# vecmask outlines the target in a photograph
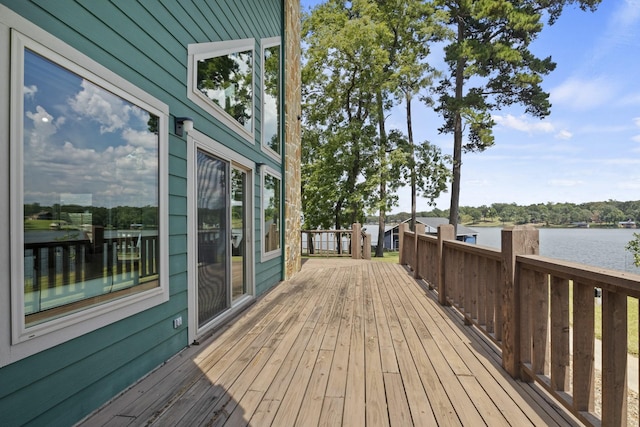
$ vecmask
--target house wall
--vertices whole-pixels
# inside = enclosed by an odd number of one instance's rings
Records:
[[[282,165],[262,152],[260,141],[260,102],[256,101],[256,144],[250,144],[187,99],[187,44],[236,39],[252,38],[256,40],[256,56],[260,51],[260,39],[282,35],[283,0],[207,1],[188,1],[152,0],[141,2],[122,1],[116,2],[59,0],[55,1],[0,0],[0,5],[4,5],[21,18],[16,19],[4,9],[0,9],[0,40],[8,39],[8,29],[23,18],[86,55],[169,106],[169,172],[168,183],[170,300],[165,303],[0,368],[0,424],[4,426],[23,425],[69,425],[85,416],[186,346],[189,340],[185,324],[174,330],[172,320],[179,316],[187,320],[188,295],[187,212],[187,142],[173,133],[173,119],[177,116],[193,117],[196,129],[252,160],[282,171]],[[260,263],[260,180],[256,179],[254,190],[256,253],[256,293],[260,294],[276,284],[283,277],[283,261],[281,257]],[[6,210],[0,210],[2,230],[0,242],[0,296],[7,296],[9,285],[9,250],[6,242],[10,240]],[[8,90],[8,54],[2,54],[0,69],[0,93]],[[5,97],[0,108],[0,123],[8,123],[9,102]],[[0,139],[1,154],[7,159],[8,133]],[[8,186],[0,190],[0,205],[8,204]],[[8,328],[10,314],[2,313],[0,328]],[[8,183],[8,173],[3,171],[2,182]],[[260,81],[258,65],[255,77],[256,85]],[[2,332],[0,339],[7,339],[8,333]]]

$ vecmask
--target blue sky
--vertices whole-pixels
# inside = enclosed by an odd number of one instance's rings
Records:
[[[640,199],[640,0],[604,0],[596,12],[583,12],[576,7],[568,7],[554,26],[546,26],[530,48],[539,57],[551,56],[557,67],[543,82],[543,88],[549,92],[552,105],[550,117],[540,120],[524,114],[524,109],[518,106],[492,113],[497,125],[494,129],[495,145],[482,153],[463,154],[460,206],[479,206],[494,203],[516,203],[520,205],[567,202],[578,203],[613,199],[623,201]],[[438,135],[437,130],[443,119],[414,101],[414,137],[417,142],[427,140],[441,147],[444,153],[452,154],[452,135]],[[388,119],[388,126],[406,132],[403,108],[398,106]],[[400,191],[400,203],[392,212],[410,211],[410,194],[408,188]],[[444,193],[435,203],[439,209],[449,209],[450,193]],[[417,211],[431,210],[425,199],[418,199]],[[320,1],[301,0],[304,11]],[[444,70],[443,61],[434,55],[432,63]]]

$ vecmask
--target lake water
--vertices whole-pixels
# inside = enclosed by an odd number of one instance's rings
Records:
[[[597,229],[575,228],[541,228],[539,232],[540,238],[540,255],[594,266],[640,274],[640,268],[634,266],[632,253],[624,249],[628,242],[634,238],[633,233],[639,231],[631,229]],[[500,248],[501,244],[501,228],[485,227],[472,228],[478,232],[478,245]]]

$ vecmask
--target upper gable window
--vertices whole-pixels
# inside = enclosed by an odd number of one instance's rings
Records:
[[[281,155],[281,104],[280,100],[281,96],[281,61],[280,38],[277,37],[273,38],[262,40],[262,143],[275,158],[279,159]]]
[[[188,98],[209,112],[249,141],[253,143],[254,123],[254,47],[255,43],[253,39],[195,44],[189,45],[189,69]]]

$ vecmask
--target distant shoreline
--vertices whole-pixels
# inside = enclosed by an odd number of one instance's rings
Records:
[[[540,223],[536,223],[518,224],[511,222],[489,221],[484,221],[477,223],[473,222],[463,223],[464,226],[473,228],[494,227],[504,228],[519,225],[531,226],[537,228],[551,228],[582,229],[590,228],[597,229],[622,229],[625,227],[621,227],[615,224],[588,223],[588,227],[583,227],[576,225],[566,224],[562,225],[550,224],[548,225]]]

